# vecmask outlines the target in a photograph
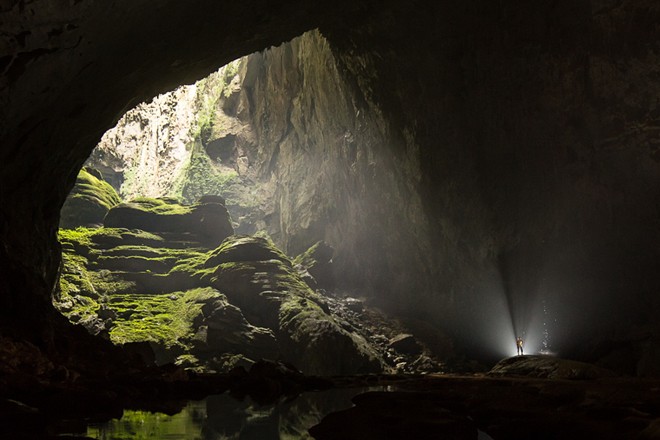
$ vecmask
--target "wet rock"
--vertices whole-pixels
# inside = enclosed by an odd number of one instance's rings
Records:
[[[372,392],[359,395],[352,399],[355,406],[349,409],[333,413],[323,418],[322,422],[308,431],[317,440],[332,439],[359,440],[370,439],[376,440],[399,439],[431,439],[476,440],[478,436],[477,428],[469,418],[433,404],[433,397],[416,394],[396,392],[385,393],[381,392]]]
[[[393,349],[400,353],[407,354],[418,354],[423,350],[413,335],[409,334],[400,334],[391,339],[388,346]]]
[[[410,364],[410,371],[417,373],[429,373],[438,372],[442,371],[443,366],[430,357],[425,355],[421,355]]]
[[[150,343],[146,341],[139,342],[130,342],[122,345],[123,352],[129,357],[137,358],[142,364],[147,365],[154,365],[156,362],[156,358],[152,347]]]
[[[562,379],[592,379],[614,377],[618,376],[618,374],[609,370],[586,363],[546,356],[530,356],[526,355],[512,357],[502,360],[492,368],[488,374],[492,376],[506,376],[511,375],[541,378]]]
[[[0,399],[0,437],[8,439],[20,439],[41,438],[44,434],[47,422],[47,417],[37,409],[24,404],[16,400],[4,399]]]

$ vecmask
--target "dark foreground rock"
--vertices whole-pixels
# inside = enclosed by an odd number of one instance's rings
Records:
[[[396,392],[371,392],[353,397],[354,407],[328,415],[318,425],[311,428],[310,433],[315,439],[374,440],[432,439],[471,440],[481,438],[484,433],[495,439],[519,440],[612,439],[657,438],[660,413],[660,395],[655,391],[660,383],[656,380],[605,378],[598,380],[574,380],[534,379],[519,377],[493,378],[482,376],[446,376],[430,375],[413,381],[398,383]]]
[[[492,376],[509,376],[513,375],[539,378],[562,379],[576,380],[581,379],[597,379],[601,378],[614,377],[618,375],[614,372],[591,364],[548,356],[517,356],[504,359],[494,366],[488,374]]]

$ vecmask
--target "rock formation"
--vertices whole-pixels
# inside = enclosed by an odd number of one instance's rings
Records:
[[[250,107],[267,122],[260,137],[284,135],[277,160],[292,165],[276,171],[283,182],[277,201],[283,219],[292,227],[277,238],[294,255],[322,238],[338,250],[333,262],[351,283],[386,305],[452,329],[458,345],[478,351],[492,328],[489,294],[507,289],[516,318],[526,322],[540,296],[556,311],[555,344],[579,357],[606,335],[630,337],[634,324],[657,336],[657,291],[660,286],[658,221],[659,169],[657,141],[658,5],[652,1],[562,1],[542,4],[471,2],[354,2],[250,1],[229,3],[204,0],[195,6],[170,2],[157,9],[143,1],[78,2],[13,0],[0,6],[2,26],[0,100],[0,268],[0,312],[4,332],[32,341],[51,356],[64,355],[69,327],[52,311],[51,300],[61,261],[56,235],[60,210],[82,165],[102,135],[126,110],[160,93],[197,80],[236,58],[288,40],[317,27],[327,42],[316,41],[323,50],[307,56],[310,40],[262,56],[271,70],[267,78],[250,78],[253,89],[276,90],[288,82],[312,86],[318,94],[300,93],[294,106],[285,96]],[[289,125],[315,121],[336,121],[324,143],[303,142],[319,161],[305,173],[295,159],[309,151],[295,147],[289,134],[324,131],[311,124],[298,131],[287,132]],[[221,160],[231,139],[218,138],[210,151]],[[281,67],[297,57],[306,69],[285,74]],[[299,194],[292,176],[304,176],[310,191]],[[350,118],[324,114],[340,107],[355,110]],[[331,70],[342,83],[325,82]],[[308,196],[331,193],[319,203]]]

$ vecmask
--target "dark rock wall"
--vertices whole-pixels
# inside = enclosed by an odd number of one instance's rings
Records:
[[[625,334],[634,322],[648,321],[656,311],[660,272],[658,133],[659,7],[654,1],[562,1],[540,4],[504,2],[381,2],[376,9],[368,2],[248,2],[161,3],[157,9],[143,2],[18,1],[0,10],[3,31],[2,76],[0,95],[0,210],[1,313],[22,316],[44,314],[59,262],[55,235],[58,212],[82,162],[108,126],[130,105],[204,74],[233,58],[277,43],[318,25],[330,44],[312,56],[304,42],[278,60],[263,59],[271,82],[254,78],[253,89],[273,90],[283,87],[299,90],[296,101],[251,102],[251,111],[264,122],[262,136],[280,145],[270,171],[279,178],[278,204],[292,216],[281,236],[294,253],[312,243],[312,235],[320,234],[338,249],[338,259],[348,279],[362,279],[375,295],[385,295],[390,304],[420,311],[429,319],[462,325],[464,340],[474,339],[489,317],[488,292],[509,290],[517,324],[523,327],[541,297],[557,315],[556,343],[580,345],[595,333],[603,337]],[[297,165],[299,155],[313,155],[313,166],[304,170]],[[326,136],[325,142],[311,142],[303,136],[308,132]],[[302,176],[305,187],[294,188],[291,176]],[[287,60],[301,68],[295,72],[283,72]],[[355,116],[346,117],[332,108],[352,110]]]
[[[553,321],[553,336],[557,348],[580,350],[590,337],[623,337],[632,325],[652,325],[659,283],[659,171],[657,153],[658,39],[658,6],[648,2],[559,2],[544,5],[472,2],[431,6],[416,2],[373,16],[373,21],[350,34],[325,33],[343,54],[341,59],[384,110],[385,118],[411,132],[419,145],[424,207],[432,220],[431,239],[436,266],[434,297],[423,303],[439,316],[450,306],[450,318],[459,319],[466,339],[476,336],[469,329],[477,321],[488,320],[488,311],[479,306],[491,291],[508,290],[516,327],[523,330],[537,315],[544,298]]]

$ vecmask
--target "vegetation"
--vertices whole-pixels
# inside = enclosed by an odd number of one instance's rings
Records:
[[[191,135],[194,139],[199,140],[205,143],[212,132],[219,101],[223,96],[227,97],[231,90],[227,87],[231,82],[238,72],[240,66],[241,60],[237,60],[228,64],[215,73],[197,83],[197,123],[192,130]]]
[[[228,190],[231,185],[239,180],[238,174],[235,170],[216,165],[206,152],[198,141],[196,141],[187,163],[183,168],[182,172],[174,183],[170,194],[181,199],[186,203],[193,203],[199,199],[202,195],[224,195]]]

